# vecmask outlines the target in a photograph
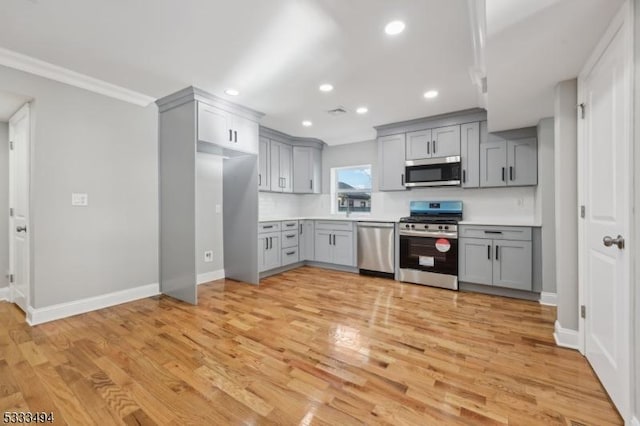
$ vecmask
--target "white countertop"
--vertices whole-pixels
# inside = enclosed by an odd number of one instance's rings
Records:
[[[270,217],[260,218],[259,222],[302,220],[325,220],[361,222],[398,222],[401,217],[397,216],[353,216],[347,217],[343,215],[329,215],[325,216],[293,217]],[[505,218],[479,218],[481,219],[466,220],[460,221],[458,225],[502,226],[537,227],[541,227],[541,224],[529,219]]]
[[[507,218],[495,219],[488,218],[486,219],[464,220],[457,223],[460,225],[469,225],[492,226],[506,226],[529,227],[541,227],[542,225],[532,220],[527,220]]]
[[[260,218],[259,222],[281,221],[300,220],[322,220],[345,221],[360,222],[358,221],[367,222],[398,222],[400,218],[399,216],[388,216],[384,217],[376,216],[360,216],[354,215],[347,217],[343,215],[329,215],[325,216],[294,217],[272,217]]]

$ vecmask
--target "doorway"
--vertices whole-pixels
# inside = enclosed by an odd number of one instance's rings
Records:
[[[30,161],[31,117],[30,104],[26,102],[16,113],[12,115],[9,121],[9,256],[9,278],[10,300],[18,306],[26,313],[30,302],[30,214]]]
[[[631,235],[633,181],[632,120],[632,80],[633,58],[632,45],[633,23],[631,2],[625,2],[578,78],[579,130],[578,148],[579,180],[579,203],[582,209],[579,234],[580,314],[580,328],[581,348],[623,418],[630,421],[631,405],[631,272],[631,252],[634,248],[629,239]]]

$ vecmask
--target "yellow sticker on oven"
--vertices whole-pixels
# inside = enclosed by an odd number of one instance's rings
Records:
[[[442,238],[441,238],[436,241],[435,245],[436,249],[440,252],[445,253],[449,251],[451,247],[450,241],[446,239]]]

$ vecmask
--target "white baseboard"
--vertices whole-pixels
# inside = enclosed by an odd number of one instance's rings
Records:
[[[101,309],[120,304],[157,295],[160,293],[158,283],[138,287],[79,300],[50,306],[42,308],[35,308],[29,307],[27,314],[27,323],[33,326],[47,322]]]
[[[578,331],[569,329],[562,328],[556,319],[554,337],[556,344],[561,347],[579,350],[579,335]]]
[[[3,287],[1,288],[0,289],[0,301],[9,301],[10,299],[10,291],[9,287]]]
[[[640,426],[640,420],[636,417],[634,416],[631,421],[631,426]]]
[[[224,268],[219,270],[213,271],[207,273],[199,274],[197,276],[197,284],[199,285],[213,281],[225,278],[225,272]]]
[[[553,306],[557,306],[557,293],[543,292],[541,292],[540,295],[539,303],[543,305]]]

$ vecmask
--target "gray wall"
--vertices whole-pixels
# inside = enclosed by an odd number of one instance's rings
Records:
[[[33,107],[31,206],[32,236],[32,280],[31,305],[39,308],[158,282],[158,216],[157,111],[155,105],[143,108],[19,71],[0,66],[0,89],[34,98]],[[71,192],[86,192],[89,196],[89,207],[71,207]]]
[[[540,121],[537,128],[538,136],[538,185],[536,189],[536,203],[540,220],[542,224],[541,233],[542,276],[543,292],[557,293],[556,276],[555,223],[555,203],[554,178],[555,174],[554,165],[554,118],[545,118]]]
[[[322,153],[322,187],[323,193],[327,194],[331,192],[331,168],[360,165],[371,164],[373,177],[372,182],[372,191],[378,191],[377,174],[377,163],[378,153],[376,140],[369,141],[326,147]]]
[[[560,325],[565,329],[578,330],[578,223],[577,176],[577,80],[573,79],[558,83],[555,92],[555,179],[556,276],[558,305],[557,310],[557,318]]]
[[[9,200],[8,196],[9,190],[9,163],[8,158],[9,154],[8,143],[8,124],[0,121],[0,287],[6,287],[8,284],[7,275],[9,268],[9,251],[8,218]]]
[[[224,268],[223,249],[223,217],[222,213],[223,193],[223,158],[215,155],[198,152],[196,158],[196,244],[197,274],[201,274],[219,270]],[[204,262],[204,252],[209,250],[213,251],[213,262],[208,263]],[[220,213],[216,213],[216,205],[220,205]]]

